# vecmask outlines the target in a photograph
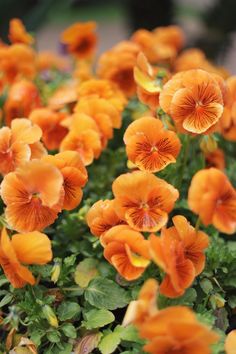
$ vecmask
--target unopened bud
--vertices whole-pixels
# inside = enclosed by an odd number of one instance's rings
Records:
[[[203,153],[207,154],[211,153],[217,149],[217,142],[214,137],[213,135],[209,135],[211,136],[206,136],[202,137],[200,144],[200,147],[203,152]]]
[[[53,269],[52,267],[51,277],[51,281],[55,283],[54,284],[58,281],[60,275],[61,269],[61,263],[58,261],[57,260],[54,264]]]
[[[58,325],[58,321],[56,316],[52,308],[48,305],[43,305],[42,310],[45,317],[49,323],[52,327],[56,327],[57,329]]]

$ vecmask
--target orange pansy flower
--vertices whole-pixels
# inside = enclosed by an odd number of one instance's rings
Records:
[[[10,240],[5,228],[1,231],[0,244],[0,266],[2,267],[5,274],[15,289],[16,288],[22,288],[27,284],[34,285],[36,281],[33,275],[29,269],[23,264],[30,265],[35,264],[39,265],[43,265],[51,261],[52,257],[51,243],[48,237],[44,234],[37,231],[32,232],[24,234],[14,234]]]
[[[195,277],[195,269],[194,265],[191,260],[185,257],[185,252],[184,245],[179,240],[172,236],[170,232],[165,229],[165,231],[162,230],[161,237],[158,237],[153,234],[150,237],[150,247],[151,255],[154,261],[157,265],[163,269],[166,274],[160,286],[160,292],[166,296],[172,298],[178,297],[184,294],[185,290],[191,285]]]
[[[27,33],[25,28],[21,20],[17,18],[15,18],[10,20],[9,34],[8,36],[12,44],[13,43],[22,43],[28,45],[30,45],[34,43],[34,40],[32,36],[28,33]]]
[[[175,25],[169,25],[171,26],[161,27],[157,27],[157,28],[153,30],[154,36],[155,34],[155,39],[157,43],[161,43],[162,45],[166,45],[171,47],[178,51],[184,46],[185,41],[185,37],[184,33],[180,27]]]
[[[219,231],[230,234],[234,233],[236,229],[236,192],[225,174],[221,171],[215,168],[210,168],[208,169],[200,170],[193,177],[188,193],[188,203],[191,210],[199,216],[204,225],[213,224]]]
[[[203,70],[190,70],[185,72],[176,74],[165,84],[160,96],[160,106],[165,112],[171,116],[180,132],[199,134],[209,132],[211,127],[213,129],[215,125],[219,120],[223,112],[223,94],[217,78]]]
[[[48,155],[43,158],[43,161],[47,162],[55,166],[59,169],[62,174],[64,180],[63,185],[64,190],[65,194],[62,208],[67,210],[71,210],[78,206],[82,199],[83,194],[82,189],[86,183],[88,178],[86,168],[85,168],[80,156],[77,152],[73,151],[67,151],[52,155]]]
[[[74,24],[68,28],[62,33],[61,38],[62,43],[67,44],[67,51],[75,56],[79,59],[85,59],[90,58],[94,55],[96,47],[97,40],[97,36],[95,32],[96,28],[96,23],[91,21],[90,22],[80,23],[79,22]]]
[[[147,105],[154,111],[159,105],[159,95],[162,89],[163,85],[168,79],[169,73],[165,69],[156,67],[152,68],[144,54],[140,52],[137,58],[137,62],[134,68],[134,78],[137,85],[137,93],[139,100],[143,103]]]
[[[224,138],[230,141],[236,141],[236,76],[232,76],[226,80],[226,84],[228,89],[226,99],[226,103],[225,105],[223,114],[219,122],[219,129]]]
[[[16,118],[28,117],[31,111],[41,106],[41,101],[38,89],[31,81],[22,80],[21,81],[14,83],[9,90],[7,99],[4,106],[5,118],[6,123],[9,127],[12,120]]]
[[[47,149],[54,150],[59,148],[61,142],[68,132],[68,129],[62,125],[63,120],[67,118],[66,114],[62,112],[56,112],[48,108],[39,108],[33,110],[29,116],[29,118],[32,122],[36,124],[41,128],[43,133],[42,140]]]
[[[9,83],[13,83],[13,81],[18,80],[24,78],[33,79],[36,74],[36,56],[34,50],[30,47],[26,45],[22,44],[14,44],[10,46],[0,46],[0,69],[2,73],[5,82]]]
[[[133,323],[137,326],[141,325],[147,319],[158,311],[157,306],[157,298],[159,287],[159,285],[155,279],[151,279],[146,280],[141,289],[137,300],[131,301],[126,311],[124,319],[122,324],[125,326],[131,323]]]
[[[198,321],[194,313],[190,308],[182,306],[174,306],[158,311],[154,316],[150,316],[144,323],[139,326],[139,333],[141,337],[148,340],[148,343],[143,347],[144,351],[153,354],[171,354],[169,353],[178,354],[211,354],[211,345],[215,343],[219,340],[219,336],[207,327],[199,322]]]
[[[149,248],[148,247],[149,242],[145,240],[142,234],[138,232],[133,230],[127,225],[119,225],[113,227],[106,232],[101,235],[100,239],[102,244],[104,248],[104,256],[116,269],[122,277],[129,281],[134,280],[141,276],[150,262]]]
[[[150,63],[154,64],[158,62],[161,58],[160,59],[160,54],[157,46],[157,50],[156,48],[156,44],[155,37],[154,33],[145,29],[139,29],[132,34],[131,40],[139,46],[141,51],[144,53]]]
[[[32,158],[31,153],[31,145],[36,143],[40,140],[42,133],[41,129],[37,126],[32,124],[28,119],[14,119],[11,123],[11,129],[7,127],[0,128],[0,173],[4,175],[15,170],[19,166],[26,161],[28,161]]]
[[[152,172],[156,172],[161,170],[171,163],[175,163],[181,147],[180,141],[175,133],[164,129],[162,122],[158,119],[151,117],[142,117],[129,125],[124,135],[124,141],[126,145],[127,158],[132,162],[141,170]]]
[[[40,160],[33,160],[22,165],[13,172],[11,172],[5,176],[1,184],[1,197],[6,205],[5,214],[8,224],[15,230],[19,232],[28,232],[43,229],[54,222],[57,217],[58,212],[61,211],[64,197],[63,182],[63,177],[60,171],[54,166]]]
[[[53,110],[60,110],[64,108],[65,106],[67,109],[70,108],[71,112],[75,104],[78,99],[76,91],[76,86],[74,81],[71,81],[64,85],[59,87],[48,100],[48,108],[52,109]]]
[[[206,163],[208,167],[214,167],[221,170],[224,170],[226,165],[225,161],[225,157],[224,152],[222,149],[218,148],[212,152],[205,154]]]
[[[96,236],[100,236],[105,232],[109,230],[110,228],[119,224],[123,223],[123,222],[118,216],[116,213],[114,205],[114,200],[99,200],[90,208],[86,216],[86,220],[92,234]]]
[[[115,209],[119,217],[130,225],[134,229],[138,231],[146,231],[150,232],[159,230],[167,223],[168,217],[168,213],[173,209],[175,201],[178,199],[179,195],[178,191],[174,187],[163,180],[145,171],[134,171],[136,172],[123,174],[117,178],[113,183],[112,189],[115,197]]]
[[[42,51],[37,54],[36,62],[37,68],[40,72],[43,71],[52,69],[56,69],[62,71],[66,71],[68,70],[70,66],[69,63],[64,57],[49,51]]]
[[[224,348],[226,352],[226,354],[235,354],[236,352],[236,330],[234,330],[230,332],[227,336],[225,342],[225,348]]]
[[[103,138],[102,141],[104,147],[106,146],[107,140],[113,137],[113,128],[120,128],[122,123],[121,118],[121,113],[107,100],[101,98],[91,97],[83,98],[78,102],[75,108],[75,113],[82,113],[87,115],[91,117],[96,123]]]
[[[109,80],[115,83],[124,93],[128,97],[134,95],[136,90],[136,85],[134,81],[133,72],[134,64],[135,66],[137,56],[141,48],[136,44],[129,41],[125,41],[120,43],[107,52],[103,53],[99,59],[98,64],[97,73],[100,78]]]
[[[63,140],[60,146],[60,151],[70,150],[79,152],[80,155],[83,162],[86,166],[92,163],[94,159],[99,157],[102,151],[101,136],[97,125],[93,119],[85,114],[81,113],[74,113],[65,123],[69,125],[70,131]]]
[[[80,98],[91,96],[105,99],[112,103],[119,112],[122,112],[124,108],[127,103],[127,100],[124,95],[122,91],[112,82],[108,80],[96,79],[90,79],[80,84],[77,90],[78,96]]]
[[[214,73],[219,75],[224,79],[226,79],[229,75],[229,74],[226,69],[214,65],[209,61],[207,59],[204,52],[198,48],[192,48],[182,51],[181,53],[175,60],[173,66],[174,66],[174,70],[175,72],[179,72],[194,69],[201,69],[209,72],[210,73]]]
[[[80,60],[75,63],[75,68],[73,73],[73,77],[76,79],[81,83],[94,78],[92,63],[91,62],[85,59],[86,60]]]
[[[48,152],[47,150],[41,142],[36,142],[34,143],[29,145],[31,152],[31,160],[36,159],[40,159],[44,156],[48,154]]]
[[[163,230],[163,233],[168,232],[173,239],[177,239],[178,241],[182,242],[184,249],[184,256],[188,259],[193,263],[195,270],[196,275],[199,275],[203,270],[205,266],[205,257],[204,252],[206,248],[207,248],[209,244],[209,240],[208,235],[201,231],[196,231],[194,227],[190,225],[190,224],[184,216],[178,215],[173,217],[172,221],[173,221],[174,226]]]

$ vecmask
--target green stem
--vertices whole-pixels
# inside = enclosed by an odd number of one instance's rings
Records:
[[[199,216],[198,218],[195,225],[195,232],[197,233],[199,230],[200,224],[201,226],[201,220]]]
[[[190,135],[186,135],[186,139],[185,143],[183,147],[183,158],[181,166],[181,168],[178,181],[177,184],[177,189],[179,189],[180,190],[182,185],[184,174],[186,166],[189,153],[190,143],[190,139],[191,139]]]

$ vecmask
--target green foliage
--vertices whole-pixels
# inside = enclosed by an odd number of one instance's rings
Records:
[[[85,298],[89,304],[98,308],[103,308],[111,310],[116,310],[114,309],[125,307],[129,303],[130,299],[128,292],[121,288],[118,284],[111,280],[104,278],[98,277],[90,282],[89,286],[85,291]]]

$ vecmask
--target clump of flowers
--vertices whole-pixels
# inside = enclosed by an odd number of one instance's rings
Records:
[[[35,51],[37,38],[27,31],[20,19],[11,19],[9,29],[9,43],[0,42],[0,179],[0,353],[30,352],[36,354],[81,353],[168,354],[235,354],[235,331],[236,285],[234,280],[236,252],[234,234],[236,229],[235,152],[235,77],[210,62],[198,48],[183,50],[186,37],[179,26],[160,27],[151,31],[139,29],[129,39],[119,43],[95,60],[97,40],[96,22],[74,23],[62,33],[60,39],[67,52],[73,59],[73,65],[64,57],[54,53]]]

